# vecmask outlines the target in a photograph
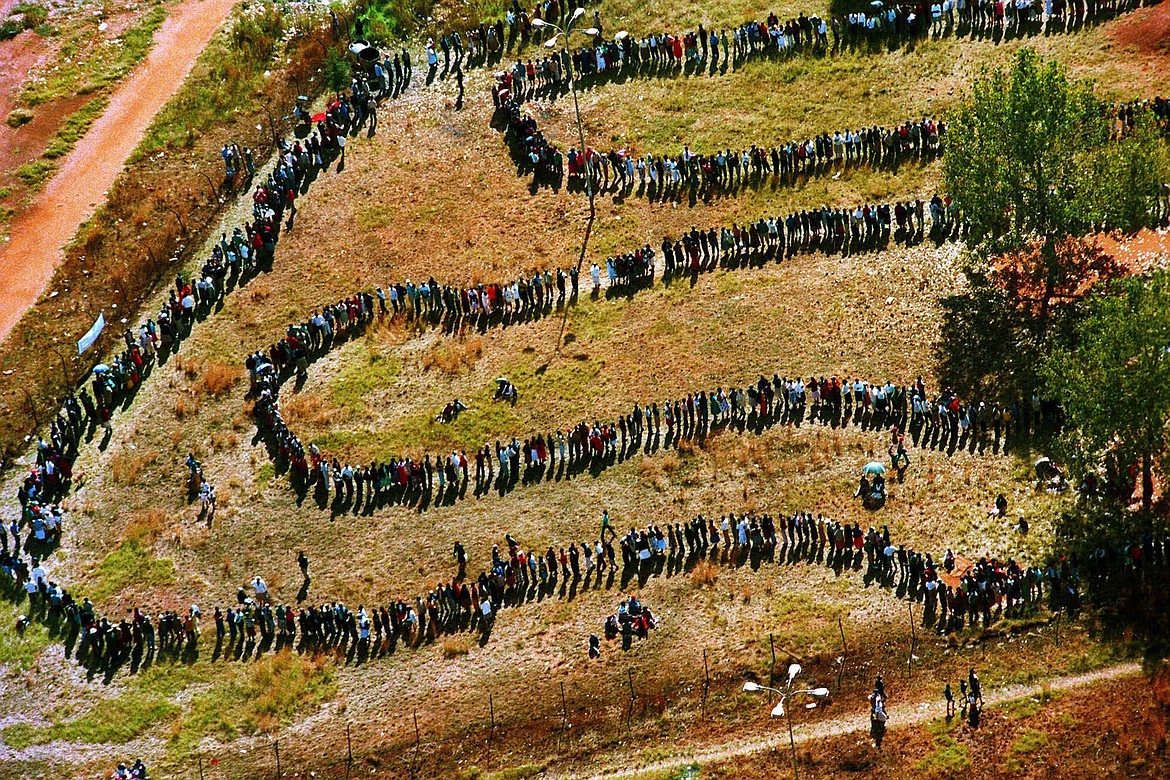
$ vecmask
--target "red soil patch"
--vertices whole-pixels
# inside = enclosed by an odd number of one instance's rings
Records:
[[[0,126],[0,158],[8,171],[13,171],[24,164],[38,158],[70,115],[91,99],[93,95],[72,95],[63,99],[39,106],[32,110],[33,118],[29,123],[14,129],[5,124]],[[8,117],[6,112],[2,118]]]
[[[4,122],[16,106],[21,89],[28,74],[52,55],[57,47],[31,31],[24,31],[0,47],[0,122]],[[5,124],[0,124],[0,158],[7,159],[10,151],[14,144],[13,138],[21,135],[28,127],[14,130]],[[0,20],[7,15],[0,1]],[[26,142],[19,142],[20,147],[27,146]]]
[[[1170,258],[1170,230],[1163,229],[1158,231],[1144,230],[1135,235],[1116,238],[1111,236],[1100,236],[1098,242],[1105,252],[1130,269],[1134,273],[1142,273],[1148,271],[1156,264]]]
[[[1162,2],[1155,6],[1138,10],[1118,22],[1112,33],[1113,38],[1121,44],[1134,47],[1139,53],[1161,55],[1165,60],[1165,67],[1170,69],[1170,3]]]
[[[155,44],[146,59],[112,96],[109,107],[63,162],[60,170],[33,204],[12,222],[10,243],[0,252],[0,339],[5,338],[27,308],[34,304],[61,260],[63,246],[72,239],[79,225],[103,202],[119,171],[158,111],[180,86],[202,51],[235,4],[235,0],[187,0],[175,9],[155,35]]]

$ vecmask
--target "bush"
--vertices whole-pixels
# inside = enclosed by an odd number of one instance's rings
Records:
[[[8,126],[15,129],[23,126],[32,121],[34,117],[32,113],[24,109],[16,109],[11,113],[7,119]]]
[[[33,3],[22,3],[13,7],[10,15],[14,16],[20,13],[23,29],[33,29],[46,22],[48,18],[48,11],[47,7]]]
[[[708,560],[702,560],[692,569],[691,576],[692,581],[697,587],[712,586],[717,582],[719,575],[719,566]]]
[[[349,86],[352,76],[351,67],[345,55],[338,48],[330,48],[323,65],[325,82],[330,90],[335,92],[343,90]]]
[[[441,643],[441,650],[444,657],[450,659],[466,655],[469,653],[473,639],[467,635],[459,635],[457,636],[448,636],[443,639]]]
[[[219,362],[208,362],[204,368],[203,377],[203,390],[214,397],[218,397],[231,388],[240,377],[240,370],[228,364]]]

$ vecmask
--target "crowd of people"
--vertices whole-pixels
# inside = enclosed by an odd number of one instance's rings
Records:
[[[699,439],[724,426],[757,431],[779,424],[859,425],[870,430],[890,430],[891,465],[901,474],[909,463],[906,438],[915,446],[943,451],[1006,449],[1012,438],[1045,427],[1055,431],[1060,425],[1059,404],[1038,394],[1012,401],[963,399],[947,387],[930,394],[921,378],[909,385],[833,376],[762,376],[745,386],[701,390],[673,400],[634,405],[630,412],[610,421],[584,420],[567,427],[484,444],[478,451],[413,454],[357,465],[331,458],[312,443],[306,446],[284,421],[279,402],[280,387],[291,377],[306,378],[309,363],[361,333],[377,318],[391,317],[446,324],[454,330],[465,320],[483,327],[535,316],[579,295],[574,275],[571,297],[562,281],[571,276],[558,270],[556,277],[547,271],[506,284],[458,288],[435,282],[393,284],[360,293],[313,312],[303,323],[290,325],[283,339],[247,357],[254,414],[278,469],[291,471],[293,488],[302,494],[313,488],[320,506],[332,505],[334,513],[392,504],[424,506],[463,498],[472,484],[477,498],[494,488],[503,493],[517,486],[593,472],[639,453],[677,445],[681,439]],[[727,228],[720,236],[695,230],[677,242],[664,241],[667,268],[678,268],[679,245],[690,269],[699,257],[702,270],[720,261],[733,262],[744,252],[782,247],[788,234],[802,245],[825,234],[825,215],[804,213],[784,219],[763,220],[749,231]],[[623,274],[653,272],[655,253],[648,246],[629,259],[613,258],[606,262],[611,284],[631,283]],[[889,207],[864,210],[845,236],[863,241],[888,229]],[[912,228],[925,210],[921,201],[914,208],[898,203],[893,219]],[[950,217],[931,202],[932,221],[943,226]],[[591,268],[595,291],[601,284],[597,265]],[[450,403],[452,420],[464,403]]]
[[[757,431],[776,425],[820,424],[834,427],[856,425],[868,430],[889,430],[891,465],[901,473],[909,465],[906,436],[917,446],[945,451],[1006,449],[1010,439],[1044,428],[1052,431],[1060,426],[1059,405],[1038,395],[1008,403],[965,401],[949,388],[930,394],[920,378],[910,386],[837,377],[761,377],[751,385],[703,390],[660,403],[634,404],[630,412],[608,421],[582,421],[566,428],[487,444],[470,456],[461,450],[445,455],[404,456],[357,466],[330,459],[311,443],[306,449],[279,415],[278,394],[281,371],[258,352],[249,361],[258,395],[254,408],[261,429],[269,436],[278,467],[292,471],[294,489],[305,490],[314,485],[322,508],[332,499],[334,512],[393,504],[420,506],[447,503],[464,496],[471,483],[478,498],[493,488],[504,493],[518,486],[598,471],[640,453],[678,446],[681,440],[699,440],[722,428]],[[373,314],[367,309],[350,322],[365,324]],[[286,349],[298,348],[285,337]]]
[[[658,620],[647,605],[643,604],[636,596],[632,595],[620,602],[616,612],[609,615],[603,623],[603,632],[605,639],[612,641],[621,636],[623,649],[629,649],[633,638],[646,639],[651,631],[658,627]],[[595,635],[590,635],[588,642],[588,653],[591,658],[599,658],[601,653],[601,639]]]
[[[702,23],[687,31],[656,32],[637,39],[622,31],[609,32],[597,10],[588,26],[597,31],[588,44],[541,57],[518,60],[526,89],[561,88],[571,69],[586,86],[603,78],[726,71],[754,58],[834,54],[858,49],[909,45],[925,37],[1018,37],[1065,32],[1140,6],[1140,0],[925,0],[902,3],[873,2],[867,9],[825,18],[802,13],[784,20],[774,13],[729,29],[708,28]],[[527,46],[546,43],[556,32],[544,22],[564,28],[573,17],[575,3],[545,0],[528,9],[515,0],[502,17],[463,27],[452,27],[439,34],[437,45],[442,51],[444,73],[463,64],[469,67],[499,63],[506,54],[519,55]]]
[[[628,148],[612,149],[608,152],[570,147],[566,153],[546,137],[515,91],[516,76],[511,72],[502,73],[492,95],[499,110],[507,117],[505,139],[520,164],[521,173],[532,173],[539,182],[556,183],[566,176],[569,187],[626,195],[633,193],[655,200],[680,200],[686,197],[707,199],[774,181],[789,185],[812,176],[835,173],[853,167],[896,168],[903,163],[931,161],[942,153],[946,130],[945,123],[932,117],[908,120],[894,127],[870,127],[826,133],[769,147],[759,146],[736,150],[729,149],[695,153],[686,145],[677,155],[636,154]]]
[[[291,228],[297,199],[339,150],[338,142],[354,124],[344,95],[308,135],[288,143],[283,138],[275,166],[252,192],[252,218],[217,241],[195,276],[178,275],[157,315],[122,331],[122,349],[111,361],[94,366],[87,386],[67,396],[49,424],[49,440],[38,439],[36,466],[31,470],[22,487],[22,504],[54,502],[68,494],[73,478],[73,465],[82,441],[91,440],[98,426],[111,432],[111,417],[117,408],[127,408],[157,361],[164,361],[189,334],[195,323],[209,315],[224,296],[270,266],[284,219],[285,228]]]
[[[238,589],[234,604],[214,607],[211,618],[216,643],[211,660],[245,658],[289,647],[299,652],[336,652],[359,662],[394,652],[398,645],[417,647],[448,635],[471,631],[488,640],[498,611],[552,598],[573,599],[582,590],[641,587],[652,577],[681,575],[703,560],[722,566],[823,565],[837,572],[858,571],[867,585],[872,582],[923,605],[922,624],[944,635],[1016,615],[1046,600],[1051,609],[1075,611],[1079,605],[1080,565],[1074,555],[1033,567],[985,556],[971,562],[948,549],[936,556],[894,541],[887,526],[868,528],[805,511],[779,514],[747,512],[707,517],[699,515],[686,522],[652,522],[619,535],[607,511],[603,513],[600,531],[566,544],[523,544],[510,534],[490,549],[490,559],[478,575],[468,576],[468,552],[459,540],[451,548],[456,571],[430,588],[380,604],[350,606],[338,601],[306,606],[309,563],[302,550],[296,559],[304,580],[295,600],[276,600],[261,576]],[[64,588],[32,574],[35,587],[26,587],[30,574],[0,566],[0,592],[18,604],[28,601],[28,612],[19,619],[16,630],[21,633],[35,620],[48,626],[89,670],[111,675],[128,663],[133,671],[158,659],[195,657],[201,640],[203,613],[197,605],[152,613],[136,608],[119,619],[99,615],[88,598],[78,601]],[[1170,561],[1170,540],[1149,535],[1111,552],[1092,555],[1093,573],[1112,565],[1134,568],[1164,566]],[[603,624],[605,638],[621,637],[624,645],[656,628],[659,619],[635,596],[629,596]],[[601,654],[600,638],[589,637],[590,656]]]

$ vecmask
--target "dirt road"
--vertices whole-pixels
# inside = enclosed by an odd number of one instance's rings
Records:
[[[36,303],[62,258],[62,249],[105,198],[117,175],[158,111],[176,91],[237,0],[186,0],[177,6],[155,35],[155,43],[147,57],[113,94],[108,108],[65,159],[60,169],[30,207],[17,216],[10,227],[11,240],[0,248],[0,340],[6,338],[25,311]]]
[[[702,765],[710,762],[742,757],[777,748],[787,749],[788,741],[778,728],[774,736],[755,737],[685,753],[664,761],[634,769],[593,775],[570,773],[562,776],[592,780],[616,780],[650,776],[658,777],[667,772],[696,763]],[[800,744],[820,738],[853,733],[868,733],[870,720],[863,704],[854,715],[821,722],[807,728],[795,727],[795,742]],[[1065,691],[1103,681],[1139,674],[1142,668],[1136,663],[1126,663],[1081,675],[1056,678],[1044,682],[1050,691]],[[940,716],[941,705],[938,700],[912,706],[900,705],[891,712],[889,727],[894,728],[910,725],[920,725]],[[985,706],[1042,694],[1042,683],[1031,685],[1010,686],[985,692]]]

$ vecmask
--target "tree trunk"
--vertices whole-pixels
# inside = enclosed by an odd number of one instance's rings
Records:
[[[1147,452],[1143,455],[1142,472],[1142,508],[1144,512],[1149,512],[1152,507],[1153,481],[1152,472],[1152,463],[1153,455]]]

